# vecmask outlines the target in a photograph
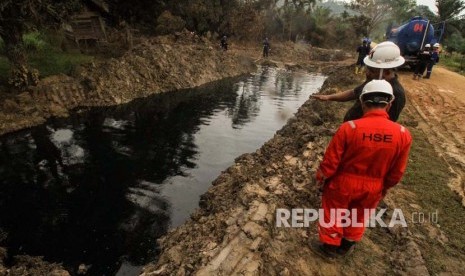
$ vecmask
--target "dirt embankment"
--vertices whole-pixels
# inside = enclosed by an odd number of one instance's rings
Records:
[[[208,40],[186,34],[179,36],[169,36],[146,39],[119,59],[112,59],[103,63],[86,65],[77,69],[72,76],[53,76],[42,80],[37,87],[32,87],[27,91],[15,97],[10,97],[0,102],[0,134],[43,123],[46,119],[52,116],[66,116],[71,109],[78,107],[112,105],[126,103],[133,99],[147,96],[151,94],[198,86],[216,80],[247,73],[254,69],[255,65],[249,58],[232,53],[220,51]]]
[[[0,95],[0,135],[42,123],[51,116],[67,116],[70,110],[80,107],[103,106],[127,103],[132,100],[153,94],[195,87],[209,82],[252,72],[256,69],[256,64],[262,64],[292,68],[302,68],[314,71],[330,66],[332,61],[347,58],[343,52],[316,48],[309,53],[309,45],[288,43],[275,45],[272,57],[266,60],[262,59],[260,49],[257,45],[234,45],[225,53],[215,44],[205,38],[194,36],[187,32],[182,34],[143,39],[141,43],[118,59],[112,59],[105,62],[89,64],[76,69],[72,76],[60,75],[44,78],[39,84],[18,95]]]
[[[213,183],[211,188],[201,198],[200,207],[185,224],[175,229],[159,241],[163,251],[158,261],[145,267],[143,275],[375,275],[464,275],[465,269],[461,264],[465,261],[464,235],[463,224],[465,213],[456,195],[447,186],[453,179],[444,165],[444,161],[426,137],[442,125],[433,127],[424,133],[421,118],[414,111],[419,102],[414,93],[418,87],[429,86],[426,82],[420,86],[406,82],[405,86],[409,100],[400,122],[410,128],[415,140],[411,155],[410,166],[402,184],[391,191],[380,205],[388,210],[383,218],[387,225],[391,221],[394,207],[402,210],[409,227],[370,228],[354,254],[335,263],[326,262],[314,254],[309,247],[310,240],[318,238],[315,224],[301,228],[280,228],[275,225],[276,208],[320,208],[320,199],[313,176],[327,144],[340,122],[344,108],[338,103],[325,103],[309,100],[299,110],[295,117],[269,141],[255,153],[243,155],[237,158],[235,164],[222,173]],[[335,67],[325,84],[322,93],[334,93],[359,83],[348,67]],[[456,106],[446,114],[457,114],[460,109]],[[411,74],[400,72],[401,79],[405,80]],[[460,145],[451,140],[440,145]],[[426,102],[422,107],[431,110]],[[436,126],[436,121],[425,120]]]

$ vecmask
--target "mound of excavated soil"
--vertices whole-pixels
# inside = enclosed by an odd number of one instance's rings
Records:
[[[99,106],[126,103],[136,98],[143,97],[153,94],[198,86],[216,80],[248,73],[256,68],[251,59],[231,52],[222,52],[206,39],[196,37],[187,33],[177,36],[169,36],[146,39],[139,45],[119,59],[112,59],[102,63],[86,65],[78,68],[72,77],[63,75],[49,77],[41,81],[37,87],[32,87],[28,90],[15,97],[11,97],[0,102],[0,134],[42,123],[50,116],[66,116],[69,110],[77,107],[88,106]]]

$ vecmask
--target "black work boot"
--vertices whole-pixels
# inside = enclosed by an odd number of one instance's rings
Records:
[[[341,245],[338,247],[337,252],[339,254],[343,256],[346,256],[351,254],[355,248],[356,241],[350,241],[343,238],[341,241]]]
[[[315,240],[311,242],[311,246],[310,247],[312,251],[324,259],[331,261],[334,260],[340,256],[337,251],[338,251],[338,246],[319,242],[318,240]]]

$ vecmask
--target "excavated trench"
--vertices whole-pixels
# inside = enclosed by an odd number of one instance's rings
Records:
[[[1,157],[0,175],[2,190],[0,194],[2,230],[9,236],[3,243],[11,255],[39,255],[51,262],[61,262],[69,272],[75,273],[80,265],[85,267],[90,275],[126,273],[136,275],[142,265],[157,257],[156,239],[167,232],[167,228],[181,226],[198,205],[199,196],[207,190],[213,180],[242,153],[254,151],[272,136],[323,83],[324,76],[271,67],[261,67],[252,75],[219,81],[194,89],[153,96],[115,107],[93,108],[86,111],[75,112],[68,118],[52,118],[43,125],[1,137]]]
[[[315,225],[305,228],[277,228],[274,220],[276,208],[318,208],[321,200],[312,177],[326,146],[340,122],[344,108],[339,104],[307,100],[293,117],[291,111],[284,109],[274,114],[272,119],[287,124],[279,130],[267,129],[270,135],[260,142],[246,142],[252,151],[271,138],[255,152],[243,154],[230,163],[212,162],[219,169],[201,182],[207,185],[196,191],[187,188],[184,193],[201,194],[199,206],[183,224],[190,211],[182,212],[197,204],[170,205],[158,189],[146,188],[164,177],[189,177],[182,168],[193,169],[192,156],[197,156],[197,148],[192,146],[193,137],[212,121],[199,111],[188,113],[185,103],[199,96],[196,104],[213,112],[221,110],[228,119],[215,127],[221,129],[228,124],[236,131],[244,128],[254,116],[255,110],[264,106],[254,105],[254,94],[234,89],[240,97],[221,95],[224,107],[215,106],[216,96],[194,93],[186,100],[180,93],[173,93],[156,108],[144,98],[154,93],[199,86],[212,81],[256,71],[252,56],[260,56],[260,51],[239,47],[224,54],[204,38],[186,36],[164,37],[147,40],[120,59],[78,68],[72,76],[55,76],[42,81],[40,85],[0,103],[0,134],[40,124],[52,117],[51,126],[39,128],[22,140],[24,146],[13,149],[12,154],[38,150],[30,145],[36,140],[44,148],[62,147],[66,158],[60,161],[59,152],[50,149],[44,154],[22,154],[24,159],[33,160],[32,166],[20,166],[7,173],[18,173],[20,181],[26,182],[28,170],[37,170],[41,172],[33,182],[42,181],[42,185],[26,185],[33,193],[26,197],[17,190],[20,200],[2,200],[23,208],[28,205],[35,212],[20,212],[11,216],[11,222],[23,216],[30,227],[16,229],[32,240],[46,233],[68,234],[63,225],[76,228],[83,227],[79,234],[69,234],[76,246],[61,254],[63,264],[83,247],[96,243],[99,250],[94,255],[106,256],[109,266],[117,267],[124,263],[120,274],[136,275],[140,267],[130,265],[148,262],[152,257],[141,257],[141,251],[152,250],[158,256],[155,261],[145,266],[141,275],[306,275],[411,274],[426,275],[432,271],[461,272],[454,254],[446,254],[447,249],[459,253],[457,246],[449,247],[447,239],[440,239],[441,244],[426,242],[431,235],[445,236],[439,226],[431,225],[406,229],[377,228],[368,230],[356,255],[335,265],[323,262],[310,251],[307,244],[317,233]],[[276,45],[270,60],[254,60],[258,63],[294,70],[321,71],[328,77],[320,92],[333,93],[360,83],[362,78],[354,77],[341,52],[314,48],[301,44]],[[39,275],[93,274],[92,262],[74,260],[72,267],[46,262],[37,257],[14,255],[0,247],[0,273]],[[416,206],[414,193],[401,188],[394,191],[395,196],[386,199],[383,204],[390,209],[400,204],[406,211]],[[68,166],[94,175],[79,179],[79,173],[73,173],[57,185],[52,179],[67,173]],[[166,220],[174,206],[179,212],[177,218],[157,229],[140,227]],[[113,263],[120,248],[133,248],[135,261],[126,256]],[[441,256],[441,261],[453,265],[434,267],[429,251]],[[129,102],[136,98],[143,98],[114,109],[99,108],[87,113],[88,107],[116,105]],[[163,133],[164,147],[154,147],[152,143],[156,133]],[[85,152],[89,147],[98,152],[86,166],[79,162],[90,156]],[[172,194],[182,199],[181,188],[169,183]],[[159,163],[151,153],[168,149]],[[212,140],[202,140],[207,145],[218,143],[225,137],[218,136]],[[109,227],[91,227],[103,221],[112,222]],[[81,201],[70,213],[71,199]],[[50,216],[40,216],[46,208],[54,210]],[[4,243],[9,233],[1,230],[0,239]],[[129,233],[125,242],[117,242],[122,233]],[[14,165],[14,159],[4,155],[10,167]],[[285,87],[289,83],[285,79],[275,84]],[[176,121],[164,121],[167,112]],[[141,108],[142,112],[132,112],[129,106]],[[190,134],[178,132],[181,128],[191,129]],[[49,225],[36,231],[32,230],[36,225]],[[135,157],[142,157],[140,164],[132,163]],[[159,167],[159,173],[148,173],[154,167]],[[57,242],[53,249],[64,251]],[[54,240],[40,240],[39,246]],[[231,150],[230,156],[236,157],[238,153]],[[74,139],[84,144],[68,143]],[[179,169],[169,170],[167,164]],[[126,204],[117,204],[118,200],[124,200]],[[12,144],[2,142],[3,148]],[[178,226],[164,234],[171,226]],[[242,105],[248,108],[230,108]],[[165,145],[174,145],[172,151]],[[78,216],[83,223],[76,224]],[[65,129],[75,127],[71,133]],[[230,146],[222,149],[230,152]],[[162,235],[158,243],[154,239]],[[71,115],[69,119],[58,118]]]

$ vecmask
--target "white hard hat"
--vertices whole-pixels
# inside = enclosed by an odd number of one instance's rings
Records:
[[[423,47],[428,48],[432,47],[431,46],[430,44],[427,44]]]
[[[387,104],[393,101],[395,98],[391,84],[385,80],[372,80],[365,85],[359,98],[360,102],[382,103]],[[373,94],[373,97],[367,97],[368,94]],[[364,100],[361,98],[369,98]]]
[[[363,61],[366,65],[370,67],[384,69],[389,68],[393,68],[398,67],[404,64],[405,60],[400,54],[400,50],[398,46],[392,42],[388,41],[379,44],[375,46],[372,50],[369,55],[366,56]]]
[[[436,43],[432,46],[435,48],[439,48],[440,46],[440,44],[438,43]]]

